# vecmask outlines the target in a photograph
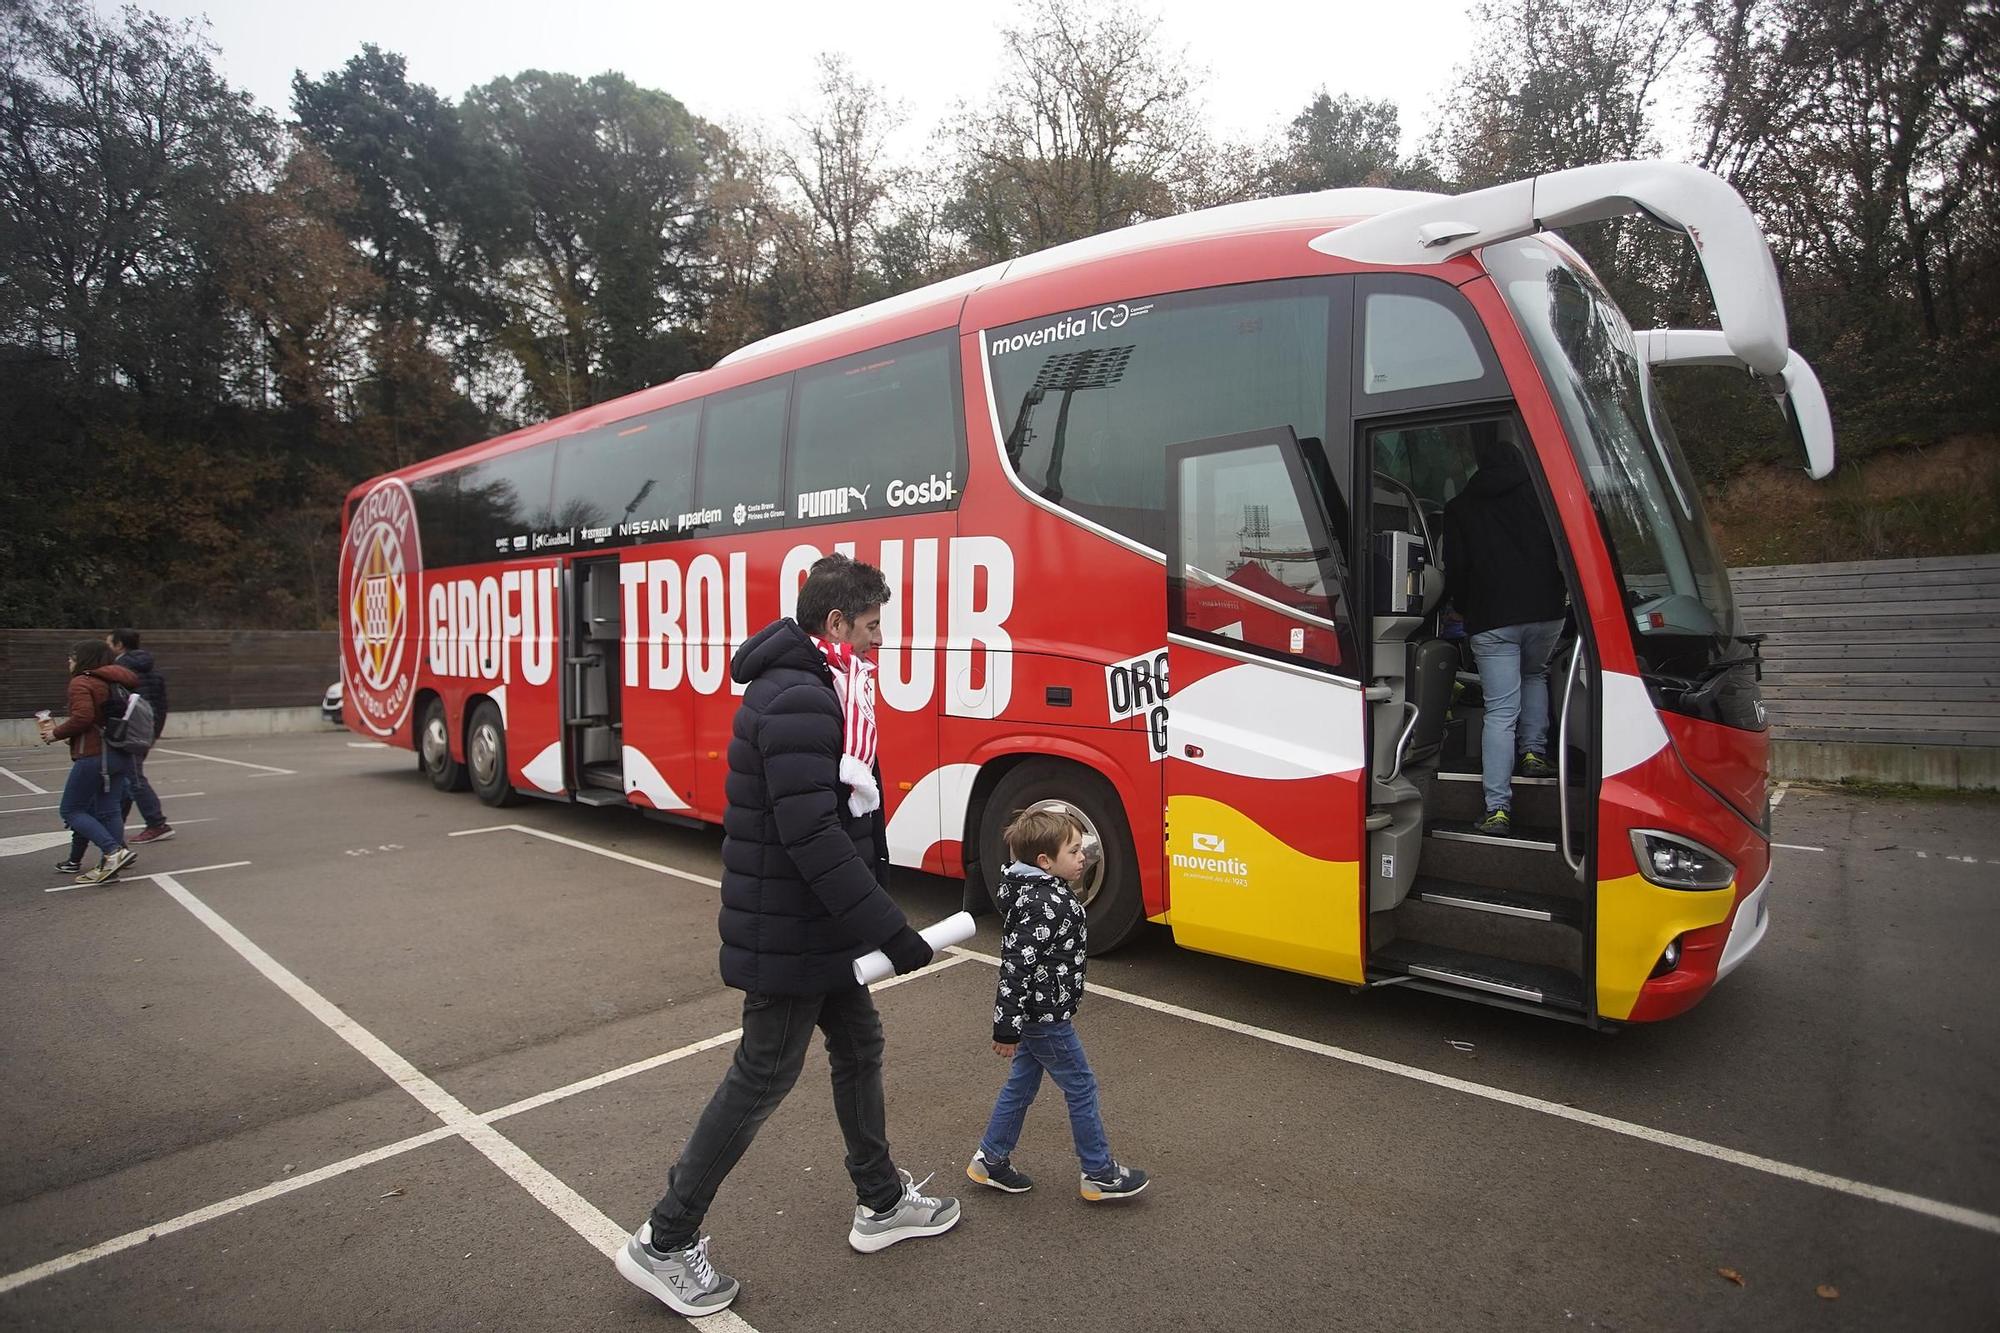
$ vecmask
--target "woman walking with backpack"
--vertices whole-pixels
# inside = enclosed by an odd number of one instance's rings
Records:
[[[76,884],[97,884],[112,879],[137,856],[126,844],[119,807],[127,767],[125,754],[103,743],[103,724],[113,683],[131,691],[141,683],[130,669],[114,664],[111,650],[102,640],[85,640],[74,644],[68,661],[67,716],[60,724],[44,718],[39,727],[45,744],[67,739],[73,763],[59,802],[60,817],[73,832],[71,859],[56,865],[61,872],[80,870],[80,850],[77,835],[98,847],[103,857],[97,866],[76,876]]]

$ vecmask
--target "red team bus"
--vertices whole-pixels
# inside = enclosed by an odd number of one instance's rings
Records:
[[[981,883],[997,870],[1008,812],[1058,799],[1079,813],[1095,855],[1083,885],[1094,951],[1114,949],[1150,920],[1186,947],[1353,984],[1404,984],[1599,1025],[1667,1019],[1697,1003],[1763,936],[1769,881],[1766,726],[1756,658],[1649,366],[1736,363],[1771,390],[1816,476],[1832,465],[1824,398],[1788,343],[1776,272],[1758,223],[1728,185],[1692,167],[1653,162],[1580,168],[1457,197],[1362,189],[1259,201],[1131,227],[1011,261],[752,344],[705,371],[366,482],[346,502],[340,570],[345,721],[355,732],[413,748],[432,784],[502,806],[524,795],[720,823],[737,644],[792,606],[805,570],[831,549],[877,564],[890,582],[878,684],[888,839],[895,863]],[[1441,618],[1440,510],[1496,440],[1524,452],[1564,569],[1571,613],[1549,674],[1556,778],[1515,779],[1516,837],[1480,836],[1478,680]],[[1722,328],[1635,333],[1585,265],[1549,228],[1636,212],[1686,232],[1697,247]]]

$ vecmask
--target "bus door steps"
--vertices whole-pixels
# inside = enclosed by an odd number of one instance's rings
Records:
[[[1419,876],[1411,896],[1432,905],[1536,921],[1552,922],[1575,926],[1581,923],[1581,903],[1576,899],[1488,886],[1465,884]]]
[[[1582,928],[1583,904],[1580,898],[1453,881],[1419,873],[1408,896],[1394,909],[1369,915],[1370,939],[1379,943],[1412,942],[1506,962],[1557,968],[1580,975],[1586,954]]]
[[[1511,837],[1476,833],[1471,822],[1441,821],[1428,824],[1421,844],[1419,877],[1579,900],[1585,893],[1559,852],[1559,830],[1553,826],[1517,825]]]
[[[1479,772],[1440,767],[1426,795],[1427,816],[1435,824],[1469,824],[1484,815],[1483,781]],[[1559,824],[1556,779],[1515,776],[1511,780],[1513,817],[1525,825],[1553,828]],[[1580,801],[1580,789],[1572,783],[1571,798],[1573,803]],[[1572,804],[1573,812],[1582,808],[1580,804]]]
[[[1558,968],[1491,957],[1400,938],[1370,953],[1370,966],[1386,972],[1551,1008],[1581,1013],[1583,1009],[1583,986],[1578,976]]]
[[[617,792],[622,801],[625,789],[623,766],[617,763],[600,762],[596,763],[587,763],[581,766],[580,777],[583,785],[588,788],[599,788]]]
[[[591,806],[603,806],[624,805],[628,803],[626,796],[622,791],[613,791],[598,787],[584,787],[574,793],[575,803]]]
[[[1531,824],[1517,823],[1509,834],[1498,835],[1479,832],[1472,821],[1436,821],[1427,826],[1426,834],[1429,838],[1553,853],[1558,850],[1559,831],[1554,828],[1539,828]]]

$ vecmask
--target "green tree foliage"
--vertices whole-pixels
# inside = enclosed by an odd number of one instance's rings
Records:
[[[521,367],[527,395],[524,410],[534,415],[560,414],[697,369],[690,331],[704,318],[708,198],[718,133],[665,93],[640,88],[620,74],[576,77],[531,71],[477,88],[463,102],[462,128],[492,172],[479,183],[494,232],[487,246],[486,309],[498,315],[492,332]]]
[[[1424,155],[1404,156],[1398,107],[1393,101],[1364,99],[1345,94],[1333,97],[1322,87],[1287,127],[1284,138],[1267,171],[1267,193],[1284,194],[1363,186],[1438,191],[1443,185],[1435,167]]]

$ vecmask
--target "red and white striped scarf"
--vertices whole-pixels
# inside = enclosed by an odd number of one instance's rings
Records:
[[[865,815],[881,807],[881,795],[874,772],[878,741],[875,713],[877,668],[849,644],[825,640],[815,635],[812,640],[822,653],[832,673],[834,686],[843,710],[843,743],[839,771],[840,780],[849,787],[849,808],[854,815]]]

